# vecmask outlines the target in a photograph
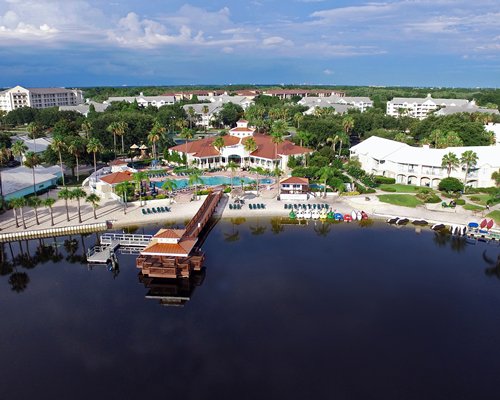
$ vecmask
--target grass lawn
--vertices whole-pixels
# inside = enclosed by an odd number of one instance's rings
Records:
[[[378,199],[382,202],[391,204],[399,206],[402,206],[414,208],[424,203],[413,195],[405,194],[385,194],[383,195],[377,195]]]
[[[495,224],[500,224],[500,210],[495,210],[486,215],[486,216],[491,218],[497,223]]]
[[[472,195],[468,195],[467,198],[471,201],[478,204],[485,206],[488,199],[492,197],[491,195],[487,194],[476,194]],[[480,199],[477,201],[472,200],[471,197],[475,197]]]
[[[485,209],[485,207],[480,206],[473,204],[466,204],[462,206],[465,210],[472,211],[481,211]]]
[[[423,189],[425,187],[416,186],[412,185],[396,184],[382,184],[377,188],[383,191],[388,191],[393,192],[395,189],[395,192],[400,193],[417,193],[419,189]],[[390,188],[387,190],[385,189]]]

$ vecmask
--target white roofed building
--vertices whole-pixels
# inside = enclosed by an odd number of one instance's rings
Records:
[[[74,106],[83,103],[83,95],[81,90],[60,88],[25,88],[21,86],[14,87],[0,92],[0,111],[4,111],[8,112],[23,107],[29,107],[41,109],[43,108],[63,106]]]
[[[308,115],[314,114],[317,108],[334,108],[336,112],[341,114],[345,112],[349,109],[357,109],[364,113],[368,108],[373,107],[373,102],[367,97],[346,97],[348,96],[341,97],[337,96],[321,97],[315,97],[309,96],[301,99],[298,103],[299,104],[310,108],[304,113]]]
[[[25,196],[33,193],[33,170],[24,166],[21,166],[16,168],[1,170],[2,188],[4,199],[8,201],[14,198],[24,197]],[[59,166],[44,167],[40,166],[35,168],[35,186],[37,192],[48,188],[57,184],[57,179],[61,177],[61,172]]]
[[[167,105],[176,104],[176,97],[172,95],[148,96],[144,96],[141,92],[139,96],[109,97],[103,104],[110,104],[113,102],[120,102],[124,101],[129,103],[133,103],[137,100],[137,104],[141,107],[153,106],[159,108],[162,106]]]
[[[351,157],[359,160],[363,168],[367,173],[394,178],[397,183],[418,185],[419,186],[437,187],[440,181],[447,176],[446,168],[441,166],[443,156],[451,151],[460,159],[463,152],[471,150],[478,155],[478,164],[470,170],[467,176],[467,185],[474,187],[490,187],[495,185],[491,177],[492,173],[500,168],[500,148],[496,146],[451,147],[443,149],[428,148],[430,146],[414,147],[403,143],[373,136],[351,148]],[[450,176],[464,181],[465,169],[458,167],[451,172]]]
[[[423,119],[427,117],[430,112],[439,108],[450,107],[464,107],[468,105],[469,101],[465,99],[435,99],[429,94],[424,98],[398,98],[396,97],[387,102],[387,107],[386,114],[393,117],[404,116],[409,116],[414,118]]]

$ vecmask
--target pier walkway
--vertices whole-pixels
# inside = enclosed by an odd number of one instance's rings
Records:
[[[101,236],[100,241],[101,245],[97,245],[88,250],[87,255],[87,262],[90,264],[106,264],[111,259],[118,248],[123,248],[127,254],[136,254],[148,246],[153,236],[149,235],[122,234],[114,233],[109,233]]]

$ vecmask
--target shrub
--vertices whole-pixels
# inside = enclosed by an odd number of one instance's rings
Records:
[[[353,177],[357,179],[359,179],[365,176],[365,171],[353,165],[351,165],[347,167],[347,172]]]
[[[459,180],[455,178],[449,177],[450,178],[445,178],[441,180],[438,187],[440,191],[451,192],[459,192],[464,190],[464,186],[462,182]]]
[[[350,191],[352,192],[347,192],[341,193],[341,196],[356,196],[361,194],[357,191]]]
[[[383,176],[377,175],[374,176],[374,181],[378,184],[395,184],[396,182],[395,178],[391,178]]]
[[[156,198],[157,200],[158,198],[158,200],[167,198],[168,197],[164,194],[159,194],[161,195],[157,195]]]
[[[470,196],[470,200],[474,202],[480,202],[481,200],[482,199],[476,196]]]
[[[372,188],[377,186],[377,184],[374,179],[370,176],[363,176],[365,177],[361,178],[361,182],[367,186]]]
[[[393,193],[397,192],[396,188],[390,187],[384,187],[382,190],[385,192],[391,192]]]
[[[435,194],[431,194],[423,201],[426,203],[439,203],[441,202],[441,198]]]
[[[230,187],[226,187],[223,191],[223,193],[230,193],[231,192],[231,188]]]
[[[465,200],[463,199],[456,199],[455,201],[457,205],[461,205],[462,206],[466,204]]]

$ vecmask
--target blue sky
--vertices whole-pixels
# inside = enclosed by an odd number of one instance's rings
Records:
[[[497,0],[398,0],[382,2],[327,0],[206,0],[202,1],[156,0],[0,0],[0,86],[7,87],[15,85],[36,86],[147,85],[258,83],[431,86],[500,87],[500,11]]]

